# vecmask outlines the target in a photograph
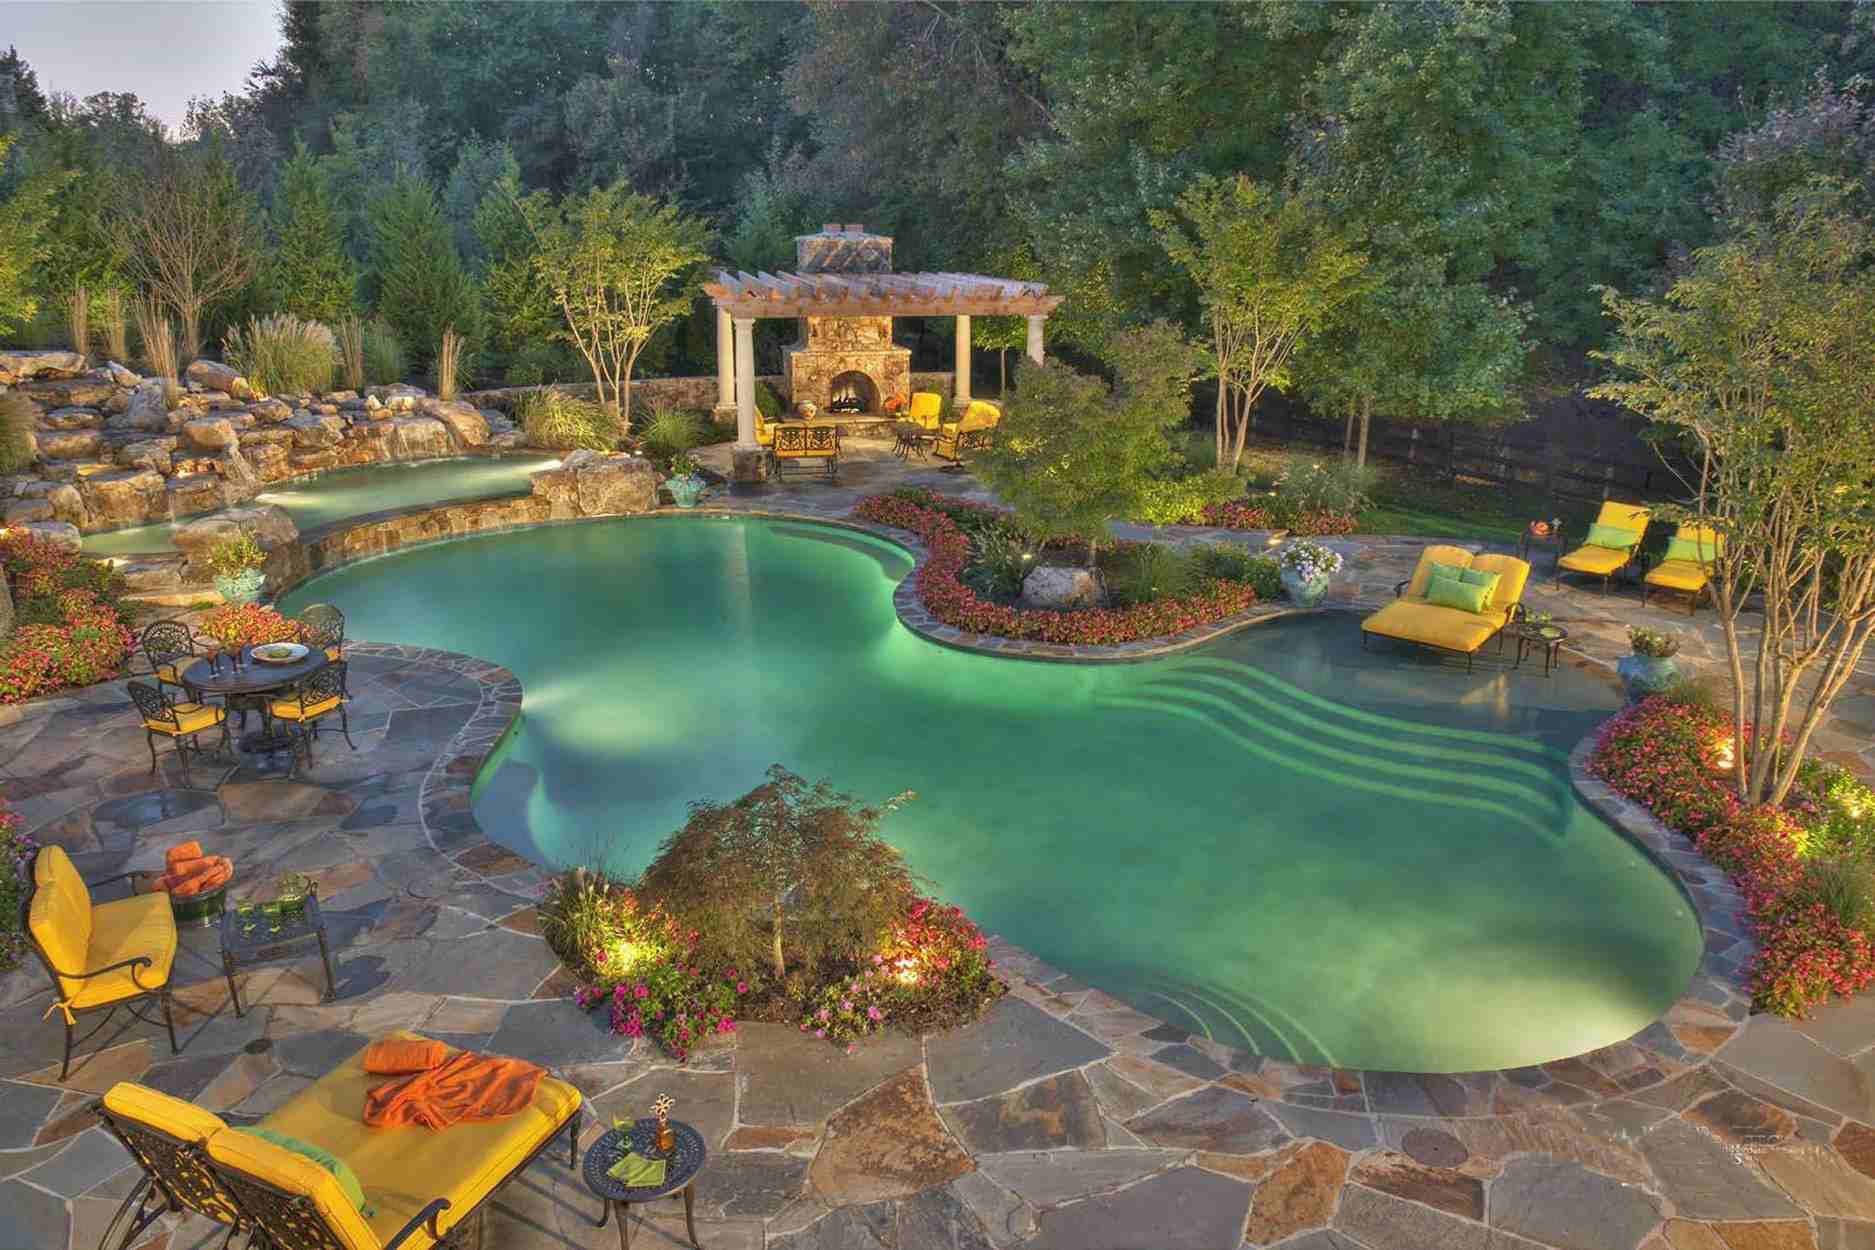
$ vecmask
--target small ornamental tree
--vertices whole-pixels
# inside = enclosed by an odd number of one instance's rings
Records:
[[[114,239],[126,254],[126,268],[139,285],[178,315],[185,358],[192,359],[202,346],[202,323],[207,310],[239,294],[257,274],[261,260],[261,234],[254,198],[238,186],[231,165],[211,154],[164,148],[155,153],[140,176],[123,180],[113,221]]]
[[[707,258],[708,226],[671,203],[634,193],[622,182],[567,198],[553,214],[530,220],[540,242],[533,259],[541,279],[552,291],[565,325],[559,335],[577,349],[592,371],[600,402],[619,415],[621,431],[630,429],[630,382],[637,360],[657,331],[689,313],[695,272]]]
[[[1113,335],[1106,349],[1116,371],[1112,392],[1101,380],[1052,361],[1039,366],[1025,360],[1018,365],[1016,391],[1007,403],[992,450],[976,463],[981,479],[1014,507],[1018,526],[1038,541],[1077,539],[1088,544],[1090,565],[1097,546],[1109,540],[1109,523],[1138,514],[1155,475],[1175,460],[1167,433],[1186,418],[1190,381],[1201,366],[1200,353],[1166,322]]]
[[[1235,470],[1242,458],[1254,404],[1267,387],[1285,390],[1290,382],[1290,362],[1300,343],[1326,326],[1340,308],[1365,289],[1367,259],[1336,230],[1319,207],[1301,196],[1281,194],[1240,175],[1230,182],[1201,177],[1177,200],[1177,214],[1154,209],[1150,217],[1168,256],[1185,270],[1196,286],[1211,340],[1212,368],[1218,380],[1215,425],[1216,464]]]
[[[303,148],[283,168],[281,185],[275,199],[271,222],[276,245],[263,274],[269,297],[276,309],[330,325],[354,311],[358,272],[344,249],[336,202],[318,160]]]
[[[1732,679],[1736,792],[1741,803],[1782,802],[1789,794],[1813,734],[1859,664],[1875,627],[1875,273],[1875,229],[1843,210],[1840,195],[1821,189],[1786,198],[1772,219],[1748,221],[1735,237],[1696,254],[1692,267],[1659,301],[1602,293],[1617,333],[1605,359],[1616,377],[1590,391],[1644,414],[1691,452],[1686,517],[1713,527],[1723,542],[1710,558],[1711,582]],[[1762,604],[1762,629],[1750,630],[1740,620],[1755,592]]]
[[[914,882],[898,851],[875,834],[880,819],[914,796],[907,792],[877,806],[866,805],[820,781],[811,784],[776,763],[763,784],[729,803],[695,802],[686,825],[665,841],[638,885],[640,898],[665,908],[685,928],[698,932],[701,957],[711,965],[737,968],[770,967],[778,983],[786,979],[791,965],[810,979],[843,953],[872,950],[912,903]]]

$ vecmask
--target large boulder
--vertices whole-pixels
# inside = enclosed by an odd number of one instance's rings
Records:
[[[121,421],[125,426],[150,431],[163,431],[168,429],[170,424],[166,384],[162,378],[141,381],[131,392]]]
[[[67,522],[55,521],[28,522],[20,527],[42,539],[55,543],[73,552],[77,552],[81,548],[82,540],[77,527]]]
[[[54,508],[48,496],[18,498],[7,501],[0,509],[0,526],[10,527],[31,522],[50,521],[56,519]]]
[[[46,459],[78,459],[95,456],[104,441],[96,429],[74,429],[41,429],[34,432],[33,437],[39,457]]]
[[[42,428],[54,430],[65,430],[95,428],[103,424],[104,418],[96,408],[85,406],[66,406],[53,409],[44,413],[39,422]]]
[[[439,420],[429,417],[397,417],[393,423],[395,455],[399,459],[417,459],[449,456],[456,450],[448,428]],[[321,418],[338,422],[339,418]]]
[[[52,507],[54,519],[71,524],[82,530],[90,528],[90,517],[81,495],[75,486],[62,482],[54,487],[45,497]]]
[[[284,425],[292,432],[292,440],[295,447],[308,450],[330,449],[337,446],[344,436],[345,424],[342,418],[323,416],[307,413],[291,417]]]
[[[211,391],[216,391],[242,401],[250,400],[257,397],[247,380],[234,369],[223,363],[199,358],[190,364],[185,372],[187,380]]]
[[[251,445],[243,444],[242,453],[261,483],[274,482],[292,475],[293,470],[290,464],[291,450],[289,443],[279,442],[265,442]]]
[[[249,410],[258,421],[270,423],[278,423],[288,421],[293,415],[293,409],[285,402],[277,398],[268,398],[250,405]]]
[[[116,361],[107,361],[102,369],[119,388],[133,388],[141,382],[141,377]]]
[[[186,555],[189,573],[199,581],[209,576],[208,557],[213,548],[226,539],[244,534],[253,538],[262,549],[269,552],[297,541],[298,529],[283,509],[271,504],[227,509],[178,527],[173,538],[174,546]]]
[[[116,458],[119,463],[125,466],[151,469],[166,476],[172,471],[172,458],[181,441],[175,436],[163,435],[124,443],[117,449]]]
[[[626,453],[607,454],[581,449],[567,456],[559,467],[531,474],[531,492],[548,499],[554,518],[632,514],[650,511],[657,507],[658,475],[649,461]]]
[[[474,406],[460,400],[446,401],[435,399],[425,399],[418,405],[420,412],[444,422],[464,447],[476,447],[486,442],[489,434],[489,426],[486,420]]]
[[[78,479],[77,486],[94,524],[100,528],[116,528],[169,519],[169,503],[163,476],[149,469],[132,469],[91,474]]]
[[[186,421],[183,426],[183,434],[192,446],[204,451],[214,452],[238,445],[238,436],[233,423],[224,417],[199,417]]]
[[[0,384],[10,385],[45,374],[70,374],[82,372],[87,365],[84,354],[66,351],[31,351],[7,350],[0,352]]]
[[[74,406],[101,407],[109,402],[118,389],[114,382],[82,377],[51,380],[40,380],[21,383],[16,388],[47,407]]]
[[[169,480],[167,487],[170,514],[178,518],[215,511],[229,504],[224,483],[219,474],[212,472],[199,472],[180,475]]]
[[[395,412],[408,412],[414,409],[418,401],[426,397],[425,392],[420,388],[401,383],[368,388],[367,395],[377,399],[386,407]]]
[[[1040,608],[1063,609],[1097,607],[1104,601],[1100,580],[1094,570],[1082,567],[1043,565],[1032,570],[1023,581],[1022,601],[1027,605]]]

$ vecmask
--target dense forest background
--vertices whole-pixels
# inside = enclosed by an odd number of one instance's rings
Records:
[[[484,210],[495,193],[571,192],[620,180],[708,219],[723,263],[751,270],[790,267],[793,235],[829,220],[860,222],[896,235],[899,268],[996,272],[1043,278],[1071,297],[1051,328],[1052,343],[1091,359],[1114,328],[1166,315],[1198,328],[1196,294],[1151,225],[1198,176],[1246,174],[1264,184],[1314,187],[1368,245],[1440,292],[1476,295],[1511,315],[1521,336],[1520,387],[1571,389],[1606,332],[1595,284],[1650,291],[1746,201],[1820,168],[1860,177],[1875,135],[1859,76],[1875,69],[1875,25],[1867,3],[1417,3],[1099,4],[1024,2],[560,3],[287,2],[279,59],[255,68],[245,93],[196,101],[182,135],[165,136],[132,94],[53,95],[15,54],[0,60],[0,133],[13,135],[0,195],[57,170],[56,209],[30,273],[43,307],[23,337],[56,341],[60,292],[127,284],[125,258],[106,221],[160,146],[186,149],[227,174],[277,243],[315,188],[331,202],[362,310],[379,298],[371,244],[374,207],[420,182],[449,228],[462,267],[499,305],[499,233]],[[652,372],[708,372],[714,331],[702,308],[646,357]],[[539,347],[495,308],[477,345],[488,377]],[[277,301],[263,275],[209,311],[208,335]],[[568,365],[534,358],[515,372],[533,375]]]

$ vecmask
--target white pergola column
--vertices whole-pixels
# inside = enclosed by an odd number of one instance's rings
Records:
[[[1038,365],[1044,363],[1044,349],[1043,326],[1046,319],[1045,315],[1028,315],[1027,320],[1027,335],[1026,354],[1029,360]]]
[[[737,436],[736,451],[753,451],[758,448],[755,424],[755,374],[753,354],[753,318],[733,318],[735,358],[734,362],[735,370],[734,400],[737,412]]]
[[[954,387],[954,401],[961,405],[967,405],[971,399],[971,337],[970,316],[958,313],[955,317]]]
[[[735,350],[731,314],[719,306],[716,311],[717,335],[717,368],[718,390],[717,407],[723,409],[731,408],[736,402],[735,375]]]

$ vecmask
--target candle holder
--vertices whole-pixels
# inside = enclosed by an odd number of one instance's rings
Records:
[[[669,1113],[673,1105],[673,1100],[668,1096],[660,1096],[653,1104],[652,1110],[657,1120],[655,1143],[656,1149],[661,1153],[668,1154],[675,1150],[675,1136],[669,1124]]]

